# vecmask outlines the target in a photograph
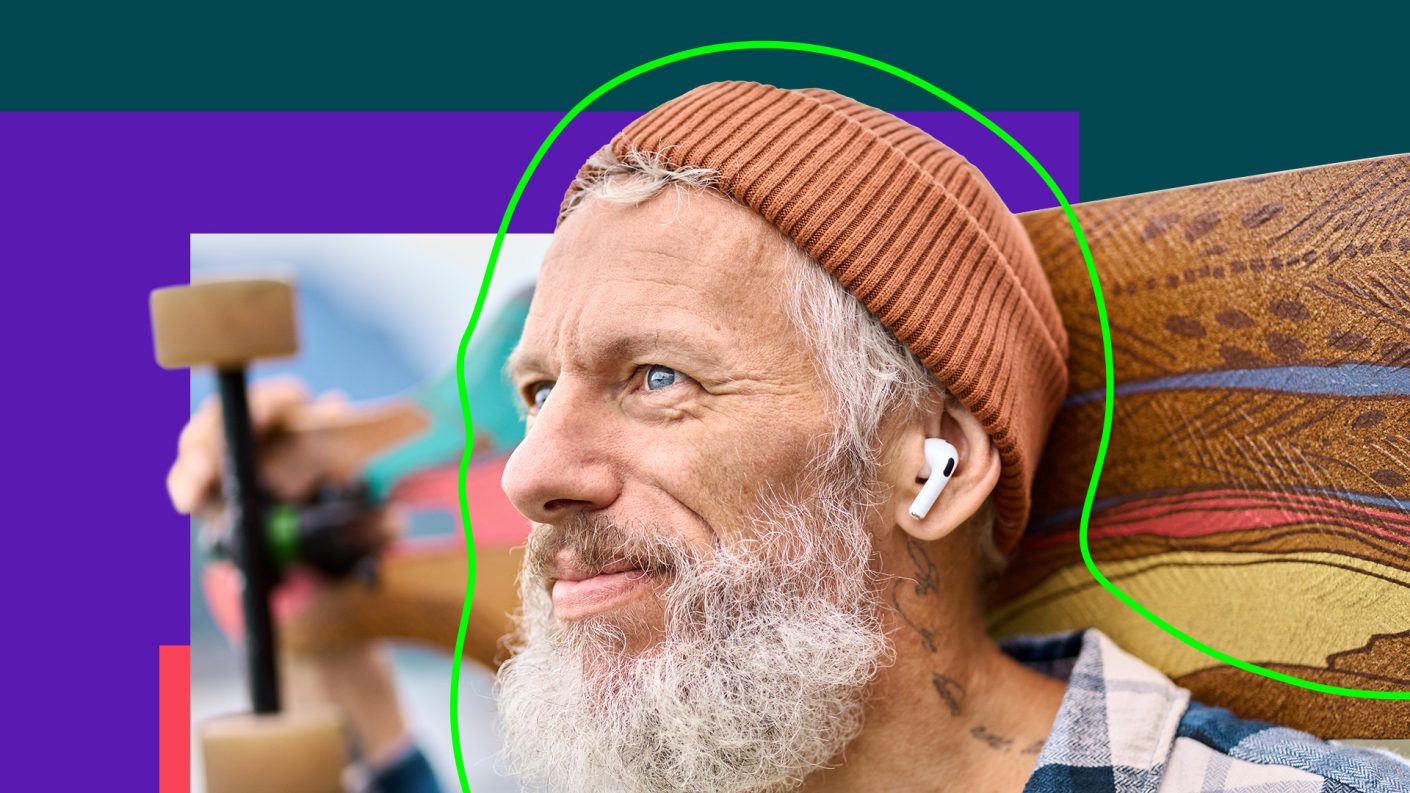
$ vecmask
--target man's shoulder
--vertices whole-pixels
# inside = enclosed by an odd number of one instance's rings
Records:
[[[1240,719],[1228,710],[1192,701],[1180,721],[1159,792],[1240,790],[1261,785],[1291,793],[1331,791],[1351,793],[1410,793],[1410,763],[1382,752],[1328,742],[1306,733],[1264,722]]]
[[[1064,635],[1020,638],[1003,643],[1007,652],[1030,667],[1068,682],[1068,689],[1051,734],[1040,755],[1025,793],[1065,793],[1069,791],[1155,791],[1159,793],[1263,791],[1302,793],[1410,793],[1410,764],[1384,753],[1326,742],[1306,733],[1263,722],[1240,719],[1228,710],[1195,702],[1186,691],[1095,629]]]

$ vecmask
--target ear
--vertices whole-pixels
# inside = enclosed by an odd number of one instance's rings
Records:
[[[890,440],[892,447],[881,472],[890,485],[891,498],[886,506],[896,526],[909,535],[921,541],[934,541],[947,536],[978,512],[997,484],[1000,474],[1001,463],[998,451],[977,418],[959,401],[947,395],[942,401],[939,397],[918,415],[897,427]],[[924,442],[927,437],[942,438],[956,447],[959,461],[947,485],[924,519],[916,519],[910,515],[910,508],[925,482],[918,477],[925,465]]]

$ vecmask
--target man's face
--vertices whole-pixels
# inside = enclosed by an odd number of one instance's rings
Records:
[[[505,469],[503,485],[514,504],[535,523],[527,551],[516,653],[499,671],[499,701],[509,759],[518,772],[571,790],[738,791],[790,787],[835,756],[860,728],[862,693],[888,652],[871,565],[874,482],[860,480],[853,459],[820,464],[835,434],[807,345],[784,309],[787,260],[783,244],[760,217],[711,194],[667,191],[635,207],[589,202],[562,225],[547,256],[511,374],[530,409],[526,435]]]
[[[530,408],[526,437],[507,465],[502,484],[517,508],[545,531],[593,515],[648,531],[707,559],[714,548],[732,546],[750,531],[745,519],[768,489],[797,483],[809,458],[810,442],[822,442],[830,432],[822,391],[803,341],[783,310],[783,247],[764,221],[746,209],[710,194],[667,191],[637,207],[591,202],[563,225],[548,253],[512,369],[513,384]],[[589,548],[579,549],[599,558],[583,559],[570,547],[560,547],[538,570],[551,588],[556,618],[566,621],[601,620],[633,624],[637,632],[660,626],[663,587],[670,583],[669,571],[635,572]]]

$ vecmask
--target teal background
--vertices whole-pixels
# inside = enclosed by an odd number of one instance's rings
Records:
[[[199,5],[167,2],[86,9],[68,5],[3,12],[0,29],[0,108],[36,110],[564,110],[608,78],[660,55],[703,44],[746,39],[785,39],[839,47],[884,60],[927,79],[981,110],[1070,110],[1082,113],[1083,196],[1086,200],[1410,150],[1406,10],[1348,4],[1291,4],[1260,10],[1244,4],[1132,6],[964,4],[951,5],[817,4],[783,9],[758,3],[676,6],[582,3],[569,7],[322,3]],[[935,109],[935,99],[882,73],[822,56],[779,51],[705,56],[639,77],[593,105],[596,110],[644,110],[698,83],[727,78],[831,88],[892,111]]]
[[[784,39],[834,46],[881,59],[925,78],[982,111],[1059,110],[1082,114],[1082,197],[1086,200],[1410,150],[1406,11],[1344,3],[1255,10],[1237,4],[1112,7],[927,4],[910,10],[879,4],[767,8],[763,4],[690,6],[578,4],[569,11],[544,5],[427,7],[415,4],[156,4],[11,4],[0,12],[0,110],[529,110],[561,112],[612,76],[663,54],[705,44],[748,39]],[[152,636],[130,630],[133,614],[113,609],[166,586],[155,572],[172,560],[145,543],[156,525],[184,532],[159,489],[123,490],[115,474],[83,478],[84,503],[133,505],[73,536],[54,505],[75,497],[66,473],[89,470],[81,452],[94,442],[64,435],[104,422],[98,469],[157,470],[169,463],[170,444],[184,418],[186,376],[154,370],[141,310],[148,287],[185,278],[189,233],[215,214],[237,218],[239,228],[263,228],[297,212],[287,194],[247,206],[194,188],[230,175],[208,164],[235,161],[223,141],[172,147],[170,158],[188,158],[190,178],[173,178],[171,164],[104,124],[77,118],[48,148],[19,133],[9,137],[0,188],[22,184],[6,214],[20,232],[8,233],[13,294],[28,296],[10,311],[16,340],[42,326],[50,334],[87,332],[84,344],[16,345],[14,368],[41,386],[16,386],[12,414],[29,429],[55,427],[54,440],[26,445],[19,455],[51,485],[11,518],[20,531],[10,553],[32,577],[51,576],[44,587],[5,589],[17,605],[9,634],[41,652],[14,652],[17,710],[33,738],[9,788],[45,789],[24,776],[51,777],[79,752],[89,773],[152,790],[156,753],[131,749],[155,741],[156,713],[128,708],[133,729],[106,733],[82,727],[88,713],[155,701],[154,669]],[[643,110],[702,82],[727,78],[828,87],[892,111],[940,110],[936,99],[875,70],[819,56],[780,51],[706,56],[638,77],[594,105],[594,110]],[[132,413],[160,379],[173,397],[148,405],[165,423],[134,422]],[[108,561],[111,548],[138,549],[152,557],[134,571]],[[67,558],[61,575],[26,561]],[[94,617],[90,592],[109,592]],[[40,167],[54,171],[46,183],[27,178]],[[149,224],[129,223],[132,211],[148,212]],[[298,198],[327,185],[296,185]],[[0,134],[20,127],[0,115]]]

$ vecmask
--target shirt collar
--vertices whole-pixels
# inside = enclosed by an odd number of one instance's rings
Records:
[[[1068,683],[1054,726],[1040,753],[1032,780],[1024,791],[1050,789],[1038,781],[1044,777],[1044,767],[1111,769],[1118,789],[1154,789],[1172,749],[1178,725],[1188,705],[1190,694],[1157,670],[1121,649],[1099,630],[1091,630],[1037,637],[1020,637],[1003,642],[1003,649],[1017,660],[1035,670]]]

